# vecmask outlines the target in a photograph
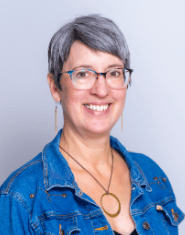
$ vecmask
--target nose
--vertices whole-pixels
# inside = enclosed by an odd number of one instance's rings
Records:
[[[97,73],[97,78],[92,88],[91,89],[91,93],[95,94],[100,97],[104,97],[108,95],[109,93],[109,88],[106,81],[106,74],[104,73]]]

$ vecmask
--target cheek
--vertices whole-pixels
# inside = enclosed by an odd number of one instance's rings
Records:
[[[62,105],[64,112],[73,114],[74,113],[78,111],[78,110],[82,108],[83,102],[84,97],[87,97],[85,93],[84,95],[84,92],[77,90],[76,90],[72,87],[64,87],[64,88],[61,94],[61,99]]]
[[[115,93],[114,98],[116,102],[115,109],[115,114],[117,117],[118,118],[119,118],[124,108],[125,104],[126,94],[126,90],[120,91],[120,90],[116,92],[118,93]]]
[[[126,97],[126,91],[128,90],[125,89],[123,90],[118,90],[113,93],[112,96],[117,103],[120,104],[124,105]]]

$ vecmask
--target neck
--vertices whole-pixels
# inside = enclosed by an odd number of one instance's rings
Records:
[[[91,166],[95,166],[105,164],[111,164],[111,153],[110,138],[109,134],[104,135],[94,134],[84,135],[84,133],[80,133],[70,129],[64,126],[61,137],[60,142],[60,146],[66,150],[69,153],[77,160],[81,161],[81,163],[90,164]]]

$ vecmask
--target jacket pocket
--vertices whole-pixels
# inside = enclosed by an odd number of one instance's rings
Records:
[[[171,201],[164,204],[158,204],[156,205],[156,209],[159,213],[159,214],[165,223],[166,222],[169,226],[169,224],[173,226],[178,226],[180,222],[184,219],[184,214],[177,206],[175,202],[176,201]]]
[[[76,217],[63,218],[61,219],[52,216],[50,217],[45,218],[42,220],[42,224],[43,230],[45,235],[75,235],[80,234],[80,230],[77,225],[76,221]]]

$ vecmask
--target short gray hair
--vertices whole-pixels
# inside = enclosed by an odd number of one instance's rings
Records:
[[[60,83],[60,72],[62,71],[64,62],[66,61],[69,55],[72,44],[76,41],[80,41],[87,46],[92,49],[110,53],[118,57],[123,61],[125,68],[130,68],[130,55],[128,47],[124,36],[116,24],[111,20],[107,18],[101,16],[97,14],[90,14],[90,15],[78,17],[73,21],[66,24],[55,33],[50,42],[48,50],[48,67],[49,73],[53,74],[56,86],[61,89]]]

